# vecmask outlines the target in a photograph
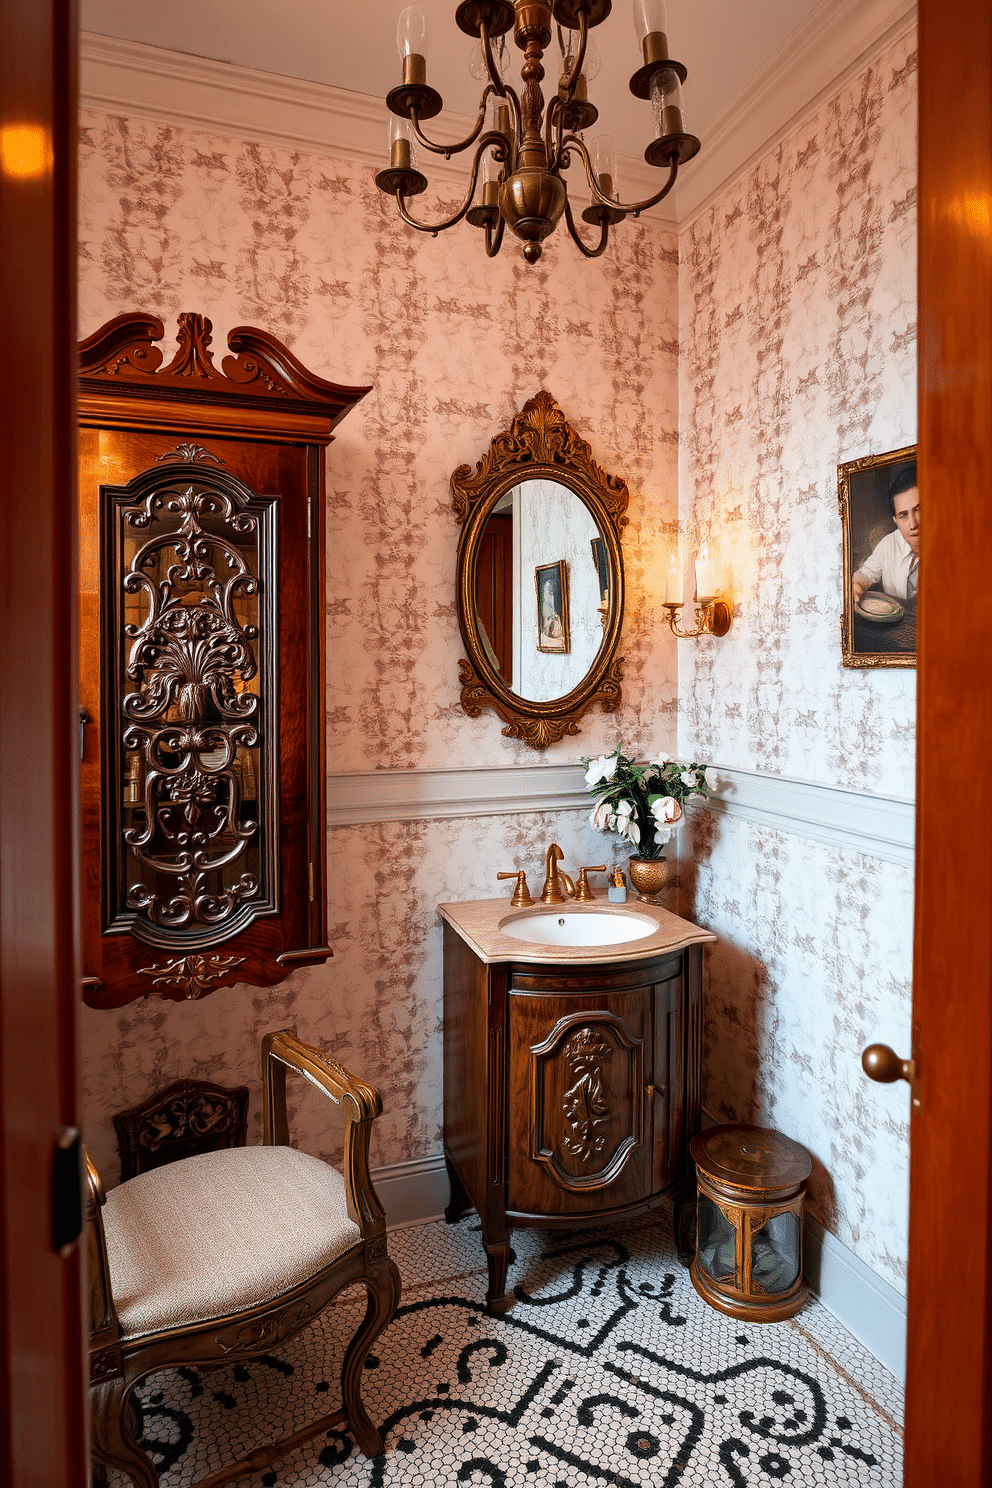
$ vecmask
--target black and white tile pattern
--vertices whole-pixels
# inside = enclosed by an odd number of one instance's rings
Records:
[[[901,1395],[897,1383],[814,1301],[791,1323],[746,1325],[715,1313],[698,1298],[675,1255],[667,1215],[582,1233],[517,1231],[511,1278],[518,1300],[513,1313],[495,1319],[484,1314],[485,1274],[477,1220],[471,1215],[452,1228],[438,1223],[392,1233],[389,1244],[406,1286],[399,1312],[368,1361],[363,1393],[372,1418],[384,1424],[385,1454],[371,1462],[359,1454],[343,1430],[316,1439],[249,1482],[297,1488],[448,1488],[464,1484],[508,1488],[765,1488],[775,1485],[897,1488],[901,1481]],[[210,1374],[185,1369],[148,1379],[141,1394],[144,1435],[167,1488],[179,1488],[334,1406],[342,1345],[358,1322],[357,1292],[275,1356]]]

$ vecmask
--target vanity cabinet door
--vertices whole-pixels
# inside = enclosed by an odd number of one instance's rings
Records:
[[[642,1200],[650,1193],[652,1174],[650,1118],[645,1093],[654,1055],[653,986],[641,986],[618,991],[602,990],[581,995],[525,992],[510,987],[508,1027],[508,1211],[523,1215],[576,1215],[608,1212]]]

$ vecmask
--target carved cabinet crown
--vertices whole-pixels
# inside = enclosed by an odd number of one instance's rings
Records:
[[[275,337],[249,326],[231,331],[221,371],[212,362],[210,321],[196,314],[180,315],[175,356],[163,367],[163,323],[152,315],[121,315],[81,343],[79,389],[80,717],[83,850],[84,998],[94,1006],[117,1006],[144,995],[194,999],[233,982],[273,986],[296,965],[327,960],[324,864],[324,485],[322,452],[338,422],[369,388],[337,386],[310,373]]]

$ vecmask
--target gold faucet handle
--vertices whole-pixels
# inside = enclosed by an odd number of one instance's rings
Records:
[[[606,864],[601,865],[589,865],[580,868],[578,885],[575,896],[578,901],[592,901],[594,897],[587,876],[588,872],[606,872]]]
[[[502,880],[514,878],[516,882],[515,888],[511,898],[511,906],[516,907],[526,907],[532,905],[534,901],[529,892],[525,870],[512,870],[514,871],[498,872],[496,876],[498,880]]]

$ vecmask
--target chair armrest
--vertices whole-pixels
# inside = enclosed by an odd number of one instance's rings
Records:
[[[118,1344],[120,1337],[120,1327],[113,1299],[101,1210],[106,1200],[99,1172],[86,1153],[86,1177],[87,1265],[90,1294],[90,1348],[92,1354]]]
[[[369,1149],[372,1123],[381,1112],[381,1101],[377,1090],[354,1076],[341,1064],[299,1039],[295,1031],[286,1029],[267,1035],[262,1039],[263,1143],[269,1145],[290,1145],[286,1097],[286,1074],[289,1069],[306,1079],[341,1107],[344,1121],[344,1176],[349,1217],[359,1228],[364,1239],[385,1232],[385,1215],[372,1184],[369,1168]]]

